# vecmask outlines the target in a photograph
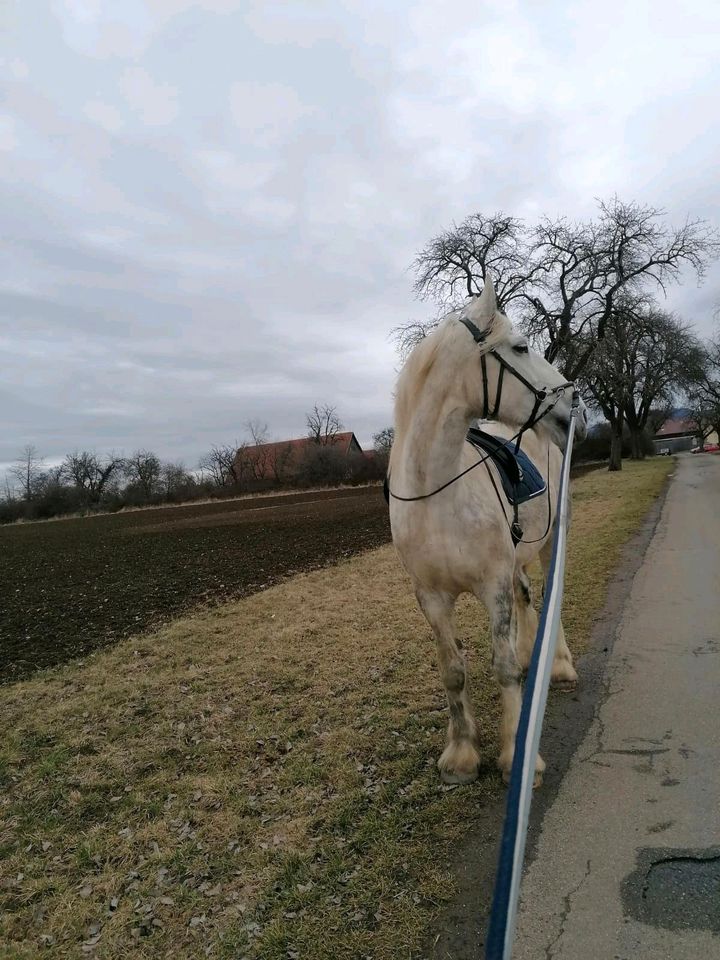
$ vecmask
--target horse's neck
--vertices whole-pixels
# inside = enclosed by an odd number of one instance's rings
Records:
[[[395,447],[400,455],[392,464],[392,473],[405,489],[401,491],[403,495],[414,496],[430,493],[454,478],[463,468],[461,460],[468,428],[474,419],[458,402],[450,400],[439,406],[432,399],[420,402],[414,411],[410,424],[402,436],[396,438]],[[530,443],[531,451],[538,459],[538,468],[547,473],[546,461],[554,465],[556,458],[551,455],[555,445],[548,431],[541,422],[523,435],[533,439]],[[518,428],[496,421],[502,429],[495,431],[492,423],[488,424],[488,432],[499,436],[516,435]]]
[[[541,422],[524,433],[521,442],[521,450],[525,442],[525,451],[535,462],[536,466],[544,476],[549,473],[546,479],[550,480],[554,475],[553,471],[561,463],[562,457],[560,449],[544,424]]]
[[[402,494],[413,496],[429,493],[451,480],[458,472],[466,434],[471,417],[462,404],[450,398],[439,404],[433,402],[433,398],[421,398],[414,412],[404,436],[400,437],[398,461],[392,463],[392,472],[407,488]]]

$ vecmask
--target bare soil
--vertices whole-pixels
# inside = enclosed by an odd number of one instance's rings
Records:
[[[201,604],[212,604],[242,597],[298,572],[320,567],[387,542],[390,538],[387,509],[379,486],[357,488],[208,503],[67,520],[60,523],[21,524],[0,528],[0,554],[3,558],[0,603],[0,683],[28,677],[36,671],[81,656],[126,636],[147,631]]]

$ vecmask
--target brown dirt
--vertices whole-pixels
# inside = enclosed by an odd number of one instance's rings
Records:
[[[39,670],[87,654],[122,637],[151,629],[194,607],[239,598],[303,570],[316,568],[388,542],[390,534],[386,507],[379,486],[210,503],[68,520],[61,523],[22,524],[0,528],[0,550],[4,556],[2,607],[0,611],[0,682],[15,681]]]

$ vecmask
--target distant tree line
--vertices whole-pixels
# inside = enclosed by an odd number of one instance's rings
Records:
[[[655,298],[689,271],[702,281],[708,263],[720,254],[719,234],[703,220],[688,220],[680,226],[671,226],[662,210],[637,203],[626,203],[616,198],[598,203],[597,216],[583,221],[544,217],[533,225],[501,213],[489,216],[477,212],[431,239],[414,260],[415,294],[438,305],[438,319],[403,324],[393,332],[403,356],[439,322],[439,317],[482,291],[487,275],[492,275],[500,308],[509,314],[553,363],[580,385],[587,403],[607,420],[608,428],[599,433],[612,470],[620,469],[624,443],[631,457],[641,457],[653,449],[649,438],[680,398],[689,400],[705,437],[717,427],[720,398],[720,338],[704,344],[684,321],[662,309]]]
[[[189,472],[182,463],[164,462],[153,452],[141,448],[128,457],[120,457],[113,454],[102,456],[93,451],[81,450],[67,455],[59,466],[46,467],[44,458],[33,444],[25,447],[9,470],[0,504],[0,522],[9,522],[19,519],[42,519],[71,514],[107,510],[112,511],[127,507],[167,502],[179,502],[206,495],[208,491],[201,477]]]
[[[34,444],[27,445],[7,472],[0,502],[0,523],[37,519],[170,503],[178,503],[206,498],[235,496],[260,491],[286,488],[360,483],[379,480],[386,472],[392,438],[392,427],[375,434],[373,456],[358,454],[344,455],[335,440],[343,428],[335,407],[318,403],[306,417],[309,441],[300,458],[291,456],[290,445],[270,444],[268,426],[255,420],[246,424],[248,439],[239,443],[216,444],[198,460],[197,469],[189,469],[181,462],[164,461],[153,451],[139,448],[129,456],[102,455],[86,450],[69,453],[59,465],[45,466],[45,459]]]

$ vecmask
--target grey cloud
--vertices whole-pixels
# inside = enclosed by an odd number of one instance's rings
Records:
[[[7,462],[29,441],[52,459],[76,447],[128,450],[141,445],[192,464],[210,443],[240,438],[247,418],[265,419],[278,439],[304,432],[304,412],[318,399],[336,403],[345,422],[365,442],[390,421],[396,360],[388,330],[410,317],[434,313],[432,306],[413,302],[407,265],[433,232],[477,209],[502,209],[531,219],[543,212],[591,215],[595,197],[616,193],[666,207],[676,220],[689,214],[718,220],[720,205],[714,169],[718,138],[707,118],[720,71],[711,52],[716,6],[698,4],[679,28],[670,3],[657,4],[652,25],[629,8],[612,31],[595,9],[557,6],[544,11],[497,2],[374,6],[363,3],[237,3],[230,0],[130,0],[120,5],[98,5],[81,17],[73,4],[53,3],[46,19],[19,6],[12,63],[4,65],[9,120],[0,143],[11,149],[0,175],[6,235],[13,238],[0,300],[3,348],[9,370],[0,400],[7,427],[0,442],[0,462]],[[720,286],[720,272],[714,268],[700,290],[693,283],[670,291],[670,305],[707,331]]]

